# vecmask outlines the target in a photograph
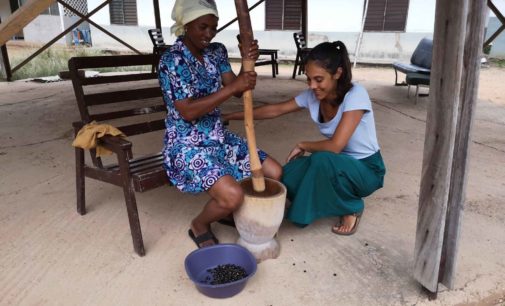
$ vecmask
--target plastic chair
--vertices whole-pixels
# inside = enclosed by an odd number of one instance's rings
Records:
[[[170,45],[167,45],[164,41],[164,40],[161,29],[150,29],[148,30],[149,36],[153,45],[153,53],[155,56],[155,58],[159,58],[159,57],[164,51],[170,47]],[[152,72],[155,72],[158,63],[153,63]]]
[[[304,62],[305,58],[312,49],[307,47],[306,39],[302,32],[294,32],[293,35],[295,43],[297,50],[292,78],[295,79],[296,75],[298,75],[302,74],[305,70],[304,66]]]

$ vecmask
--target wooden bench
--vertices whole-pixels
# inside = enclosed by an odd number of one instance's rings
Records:
[[[116,127],[129,137],[166,129],[164,119],[166,115],[166,109],[156,74],[151,72],[141,73],[124,73],[87,78],[80,70],[85,69],[91,69],[134,66],[144,66],[149,67],[159,60],[154,54],[142,55],[75,57],[69,60],[69,69],[81,120],[73,123],[75,136],[84,125],[94,121],[101,123],[108,123]],[[104,165],[103,159],[96,155],[96,150],[90,150],[91,164],[85,162],[85,151],[79,148],[75,148],[76,172],[77,210],[80,215],[86,214],[85,201],[85,177],[122,187],[124,194],[134,249],[142,257],[145,253],[136,201],[135,192],[143,192],[164,185],[170,184],[163,166],[163,157],[161,152],[155,152],[134,158],[132,152],[133,142],[119,137],[105,136],[100,139],[100,144],[114,153],[115,160],[110,164]],[[160,148],[162,145],[162,138],[160,137]]]

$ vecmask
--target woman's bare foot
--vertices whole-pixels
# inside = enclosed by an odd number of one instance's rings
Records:
[[[358,227],[361,216],[361,213],[357,214],[354,214],[342,216],[340,222],[334,226],[333,226],[332,230],[335,234],[344,235],[351,235],[355,233]]]

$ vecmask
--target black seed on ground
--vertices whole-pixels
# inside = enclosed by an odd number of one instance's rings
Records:
[[[294,239],[291,239],[289,240],[294,241]]]
[[[365,246],[368,246],[368,243],[365,243]]]
[[[334,272],[333,276],[337,276],[336,272],[335,274]]]
[[[308,271],[305,270],[302,272],[306,273]]]
[[[295,266],[295,263],[294,263],[291,265]]]

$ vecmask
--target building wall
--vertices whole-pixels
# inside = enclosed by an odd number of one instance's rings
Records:
[[[48,42],[62,32],[62,28],[60,16],[43,15],[39,15],[31,22],[24,28],[24,37],[26,42],[40,43],[44,44]],[[67,44],[64,36],[63,38],[59,39],[55,44],[63,45]]]
[[[10,15],[11,15],[11,11],[10,4],[8,0],[0,0],[0,17],[2,21],[7,19],[6,18]]]
[[[365,33],[363,37],[359,57],[360,61],[390,62],[400,59],[408,59],[421,38],[433,35],[435,0],[411,0],[405,33]],[[357,1],[339,0],[309,0],[308,5],[308,23],[309,33],[308,42],[309,46],[313,46],[322,41],[342,40],[347,46],[350,53],[354,54],[361,27],[361,18],[364,0]],[[255,36],[259,41],[261,47],[279,49],[279,58],[284,59],[294,59],[296,51],[291,31],[264,31],[265,8],[263,3],[250,12],[251,21]],[[147,2],[138,0],[139,28],[134,28],[118,26],[110,26],[111,31],[135,47],[142,50],[150,50],[152,46],[147,35],[147,29],[154,27],[154,14],[151,0]],[[235,22],[225,30],[218,34],[215,40],[224,43],[228,48],[230,57],[240,57],[235,36],[238,32],[238,23]],[[170,16],[174,0],[160,0],[161,21],[166,42],[171,43],[176,39],[170,35],[169,27],[173,24]],[[220,16],[220,24],[224,25],[236,16],[234,0],[219,0],[217,3]],[[104,35],[92,30],[93,44],[97,47],[119,48],[124,49],[120,44],[110,40]],[[103,11],[101,16],[96,15],[96,21],[101,24],[109,23],[108,16],[103,16]],[[90,9],[98,4],[99,0],[88,0]],[[252,6],[258,0],[248,0],[248,4]],[[103,9],[107,14],[109,10]]]
[[[424,37],[432,37],[434,22],[435,0],[411,0],[407,19],[406,32],[398,33],[364,33],[358,57],[359,62],[389,63],[398,60],[408,60],[420,40]],[[315,46],[318,42],[340,40],[346,44],[350,54],[354,56],[360,32],[363,1],[333,0],[310,0],[308,10],[309,17],[308,24],[309,29],[308,46]],[[93,20],[137,49],[143,52],[149,52],[153,49],[146,30],[154,27],[154,17],[152,1],[143,1],[137,0],[139,16],[139,27],[129,26],[110,25],[109,11],[107,6],[93,16]],[[279,49],[279,59],[294,59],[296,52],[291,31],[264,31],[264,3],[251,11],[251,19],[255,36],[259,42],[261,47]],[[58,16],[41,15],[25,28],[25,40],[29,41],[45,43],[61,32],[61,24]],[[215,40],[223,43],[227,46],[230,57],[240,57],[235,36],[238,32],[238,26],[235,22],[228,28],[218,34]],[[94,47],[107,49],[128,50],[124,46],[95,28],[91,26],[91,34]],[[175,39],[170,33],[169,27],[173,23],[170,17],[171,10],[175,0],[159,0],[164,34],[166,43],[173,43]],[[234,0],[217,0],[220,13],[220,24],[224,25],[236,16]],[[495,42],[491,51],[491,56],[498,57],[505,57],[505,34],[501,34]],[[488,36],[499,26],[494,17],[489,24]],[[103,0],[88,0],[88,8],[90,12]],[[9,0],[0,0],[0,12],[5,11]],[[249,5],[253,5],[258,0],[248,0]],[[61,39],[59,43],[63,44],[65,39]]]

